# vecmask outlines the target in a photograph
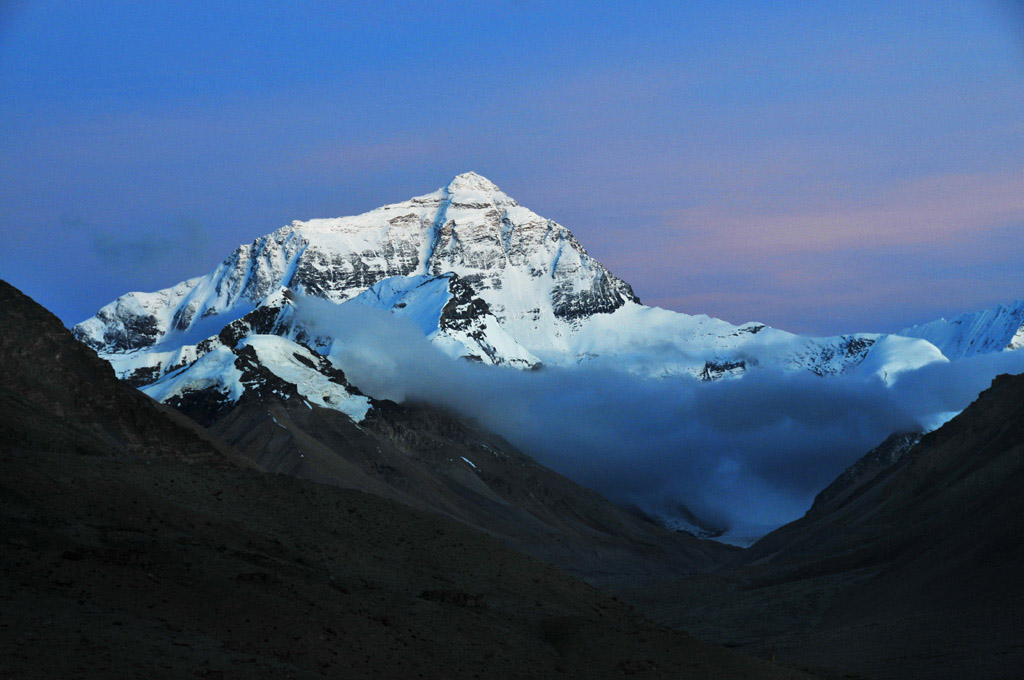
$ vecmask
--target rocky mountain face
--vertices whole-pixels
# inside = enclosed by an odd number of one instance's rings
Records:
[[[925,339],[936,346],[950,359],[957,359],[990,352],[1015,350],[1024,348],[1024,299],[1007,305],[1000,304],[991,309],[961,314],[950,320],[941,319],[900,331],[900,335]]]
[[[705,316],[693,316],[642,306],[630,286],[593,258],[566,228],[523,207],[488,180],[474,173],[465,173],[438,191],[351,217],[295,222],[236,250],[210,274],[155,293],[127,293],[73,328],[77,337],[112,362],[119,375],[139,386],[198,358],[203,340],[287,290],[341,304],[361,304],[388,310],[411,320],[439,347],[452,356],[523,368],[601,364],[649,376],[682,374],[705,380],[739,376],[752,369],[806,370],[821,375],[843,375],[863,368],[887,379],[901,371],[945,358],[926,341],[866,333],[818,339],[798,336],[754,323],[737,326]]]
[[[1024,375],[1000,376],[972,405],[939,429],[924,435],[895,435],[850,468],[820,494],[803,518],[777,529],[738,555],[731,566],[715,573],[649,587],[633,594],[658,620],[692,629],[705,637],[763,653],[773,650],[777,657],[810,668],[882,678],[1015,678],[1024,661],[1020,640],[1020,614],[1024,598],[1024,500]]]
[[[706,643],[649,622],[619,601],[460,522],[373,495],[231,464],[246,461],[179,414],[117,380],[109,366],[71,336],[56,318],[6,284],[0,283],[0,588],[0,677],[46,680],[53,678],[280,678],[369,677],[445,679],[578,677],[597,678],[798,678],[807,676]],[[288,383],[262,365],[258,335],[226,340],[214,351],[230,352],[243,389],[236,410],[250,403],[336,418],[354,440],[360,430],[342,412],[316,405],[317,393],[302,394],[309,382]],[[463,425],[442,419],[429,428],[419,421],[439,417],[426,412],[387,413],[396,405],[375,404],[381,411],[363,423],[416,450],[431,431],[455,439]],[[351,398],[358,397],[333,369],[287,344],[295,364],[317,372]],[[498,475],[479,451],[473,454],[485,475]],[[297,428],[285,434],[307,451]],[[376,459],[379,475],[388,475],[385,459]],[[564,486],[551,497],[567,503]],[[264,318],[247,320],[265,331]],[[544,494],[540,485],[521,492]],[[572,504],[557,509],[569,518]],[[431,482],[425,471],[416,484]]]

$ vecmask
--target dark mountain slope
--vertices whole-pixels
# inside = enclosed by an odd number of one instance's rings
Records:
[[[70,333],[56,317],[6,282],[0,280],[0,446],[5,448],[46,449],[101,455],[152,457],[156,456],[211,463],[222,462],[233,454],[181,415],[138,392],[124,388],[107,362],[99,358],[94,351],[74,341]]]
[[[152,415],[129,387],[105,381],[66,332],[57,333],[26,297],[7,293],[4,318],[23,322],[3,325],[5,404],[16,402],[32,423],[64,423],[38,439],[34,429],[0,429],[0,678],[293,678],[338,677],[435,678],[657,677],[672,678],[787,678],[803,676],[651,624],[617,601],[462,524],[363,493],[228,465],[199,450],[194,433]],[[33,362],[9,360],[18,338],[49,335]],[[164,439],[198,453],[184,455]],[[67,364],[64,381],[50,381]],[[87,387],[94,384],[103,388],[95,397]],[[137,432],[136,420],[153,431]]]
[[[211,431],[234,446],[261,468],[368,492],[421,509],[441,513],[491,534],[513,547],[595,581],[624,575],[683,574],[709,570],[736,552],[728,547],[669,532],[618,507],[597,494],[540,465],[502,439],[471,426],[435,408],[399,405],[389,402],[377,402],[365,421],[357,425],[338,412],[275,397],[244,400],[212,425]]]
[[[792,678],[800,675],[648,623],[626,607],[560,571],[515,552],[464,525],[362,493],[236,468],[212,468],[158,460],[148,463],[33,451],[30,455],[0,454],[0,534],[4,537],[0,595],[0,678],[302,678],[327,677],[436,678],[623,678]]]
[[[973,595],[980,597],[990,586],[1017,585],[1024,594],[1024,579],[1018,584],[991,584],[979,576],[990,568],[1001,569],[1013,562],[1024,568],[1024,494],[1019,493],[1024,479],[1024,376],[1000,376],[971,406],[945,426],[923,438],[892,467],[862,483],[855,494],[845,494],[809,512],[807,516],[766,536],[742,556],[745,563],[796,566],[819,563],[825,558],[866,566],[884,565],[915,581],[922,595],[935,602],[955,601],[965,595],[965,589],[982,588]],[[958,588],[927,588],[929,580],[944,586],[947,578],[957,578]],[[926,554],[933,564],[927,569],[917,569]],[[886,606],[907,601],[904,582],[904,595]],[[969,545],[972,559],[965,561],[964,547]],[[1000,592],[989,593],[998,600]]]
[[[921,432],[906,432],[892,434],[878,446],[874,448],[853,464],[816,496],[811,507],[807,513],[808,517],[818,516],[832,511],[858,494],[873,483],[878,475],[889,472],[901,458],[919,442],[922,436]]]
[[[1024,486],[1024,376],[1000,376],[970,407],[939,430],[929,434],[886,469],[872,469],[879,451],[871,452],[860,467],[867,472],[819,501],[805,517],[768,535],[745,552],[731,569],[682,583],[666,584],[637,598],[649,600],[658,619],[700,630],[703,636],[764,651],[773,646],[784,659],[882,678],[1018,678],[1024,665]]]

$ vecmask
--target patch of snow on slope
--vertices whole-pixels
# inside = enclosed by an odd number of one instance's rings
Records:
[[[208,353],[187,367],[171,373],[155,383],[141,388],[143,392],[161,403],[190,391],[197,391],[212,388],[224,395],[230,402],[236,402],[244,392],[241,373],[235,365],[236,355],[228,348],[221,346]]]
[[[294,385],[299,393],[309,401],[322,407],[342,412],[357,422],[364,419],[371,406],[367,397],[350,393],[345,386],[332,381],[326,376],[313,368],[322,358],[315,356],[303,346],[281,337],[272,335],[252,335],[240,341],[239,347],[251,347],[256,353],[261,364],[281,379]]]
[[[136,350],[131,352],[106,354],[102,355],[112,366],[118,377],[122,379],[131,378],[137,371],[156,372],[160,373],[152,379],[155,380],[168,371],[166,367],[175,367],[179,368],[195,361],[198,357],[197,345],[185,345],[177,348],[162,350],[157,349],[143,350]]]
[[[149,346],[157,343],[171,327],[182,303],[201,282],[202,278],[193,278],[166,289],[150,293],[142,292],[130,292],[102,307],[95,316],[75,326],[76,337],[95,348],[107,347],[120,349]]]
[[[448,319],[444,317],[445,309],[453,299],[452,286],[458,286],[451,274],[437,276],[403,276],[384,279],[344,304],[356,304],[390,311],[398,316],[409,320],[436,346],[453,358],[470,357],[487,364],[505,363],[514,366],[528,367],[538,364],[539,360],[510,337],[490,313],[476,312],[470,318]],[[472,300],[462,300],[463,304],[470,305]]]
[[[351,304],[358,304],[388,310],[409,320],[427,336],[432,336],[440,331],[439,323],[442,310],[451,298],[448,286],[448,278],[443,276],[402,276],[384,279],[351,300]]]

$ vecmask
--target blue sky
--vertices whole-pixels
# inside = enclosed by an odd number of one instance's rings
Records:
[[[911,323],[1024,296],[1024,12],[1011,2],[669,3],[332,3],[61,3],[24,1],[0,4],[0,274],[73,324],[126,290],[152,290],[210,270],[236,246],[296,219],[350,214],[433,190],[466,169],[483,173],[526,206],[565,225],[649,304],[815,333],[895,329]]]

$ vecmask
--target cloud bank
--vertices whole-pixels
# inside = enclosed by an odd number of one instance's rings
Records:
[[[635,504],[648,512],[669,513],[681,502],[706,521],[741,532],[758,533],[802,516],[816,494],[850,464],[892,433],[927,426],[937,415],[961,410],[1000,373],[1024,373],[1024,352],[989,354],[946,364],[933,364],[902,376],[891,388],[874,378],[821,378],[807,373],[753,372],[742,379],[703,384],[686,377],[650,380],[601,367],[547,368],[533,373],[452,360],[433,346],[412,323],[382,310],[302,298],[299,304],[300,317],[317,331],[340,339],[329,354],[351,381],[373,397],[443,406],[481,422],[544,464],[622,504]]]

